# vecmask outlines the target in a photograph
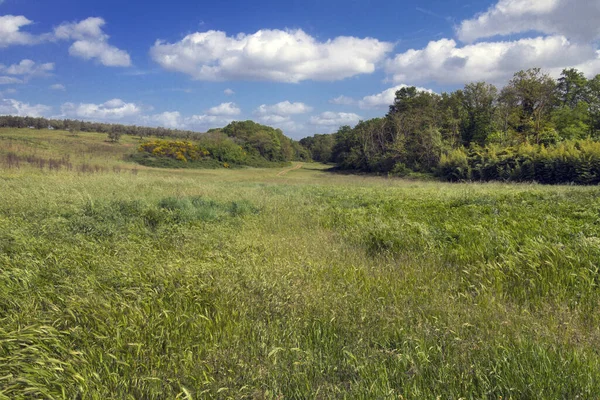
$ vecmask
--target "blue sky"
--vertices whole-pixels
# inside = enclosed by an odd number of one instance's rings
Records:
[[[600,0],[507,0],[463,2],[454,0],[392,1],[365,0],[245,1],[218,1],[214,2],[174,0],[168,2],[97,0],[0,0],[0,114],[28,115],[150,125],[203,131],[236,120],[251,119],[283,129],[287,135],[297,138],[336,130],[341,124],[355,124],[358,120],[384,115],[395,91],[404,84],[438,92],[456,89],[471,81],[484,80],[501,86],[518,70],[538,66],[556,77],[564,67],[577,67],[589,76],[599,73]]]

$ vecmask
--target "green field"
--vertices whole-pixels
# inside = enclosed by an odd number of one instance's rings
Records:
[[[124,161],[137,148],[138,139],[124,138],[121,144],[105,143],[105,135],[0,129],[0,399],[9,399],[459,399],[595,399],[600,388],[600,188],[519,184],[454,184],[332,174],[322,164],[303,164],[301,169],[163,170],[144,167]],[[68,157],[74,168],[53,170],[28,163],[7,167],[7,153],[52,158]],[[77,170],[82,163],[106,167],[95,172]]]

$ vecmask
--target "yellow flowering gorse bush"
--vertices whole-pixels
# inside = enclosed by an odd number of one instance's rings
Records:
[[[141,144],[139,148],[138,147],[139,152],[145,152],[155,156],[172,158],[184,162],[191,161],[195,161],[203,158],[210,157],[210,152],[206,149],[187,141],[176,141],[154,140]]]

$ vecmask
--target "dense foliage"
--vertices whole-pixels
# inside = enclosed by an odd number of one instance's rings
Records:
[[[280,129],[277,129],[248,120],[246,121],[235,121],[220,130],[212,130],[222,132],[231,138],[252,156],[261,157],[269,161],[286,161],[307,159],[309,156],[308,152],[303,148],[301,144],[286,137]]]
[[[470,83],[463,89],[450,93],[434,94],[411,87],[399,89],[386,117],[362,121],[354,128],[343,126],[334,135],[318,135],[301,141],[318,160],[336,163],[342,169],[403,175],[412,171],[438,174],[451,179],[499,179],[536,180],[547,183],[570,182],[595,182],[589,176],[594,174],[595,161],[583,161],[590,157],[594,160],[595,145],[588,141],[600,139],[600,74],[590,80],[576,69],[566,69],[557,81],[536,68],[516,73],[508,85],[501,90],[485,82]],[[537,173],[512,171],[513,166],[525,162],[518,157],[541,158],[547,164],[560,165],[580,173],[554,173],[542,172],[539,161]],[[488,175],[479,173],[480,164],[492,164],[496,153],[512,167],[497,166],[511,171]],[[531,146],[537,150],[528,150],[527,157],[520,154]],[[475,154],[485,154],[480,161]],[[572,155],[563,156],[565,151]],[[456,169],[449,168],[456,163]]]
[[[305,148],[309,150],[312,160],[326,163],[331,161],[332,151],[333,146],[335,143],[334,136],[325,134],[316,134],[316,135],[309,137],[304,138],[300,140],[300,144]]]
[[[144,165],[157,167],[178,168],[211,168],[243,166],[264,167],[270,167],[286,165],[288,161],[270,161],[259,155],[248,153],[231,138],[223,137],[223,133],[211,132],[197,143],[186,141],[171,141],[159,139],[145,142],[140,145],[137,153],[132,156],[133,160]]]
[[[547,184],[569,183],[586,184],[600,184],[600,142],[589,140],[580,141],[567,141],[551,147],[540,145],[523,144],[515,147],[504,147],[497,145],[489,145],[485,147],[474,146],[467,150],[460,148],[453,150],[442,156],[438,170],[439,175],[443,178],[450,181],[471,180],[489,181],[496,180],[529,182],[534,181]]]
[[[234,122],[221,129],[213,129],[198,137],[196,143],[181,141],[154,140],[142,144],[139,148],[140,154],[133,156],[135,160],[145,165],[155,166],[172,167],[194,166],[198,167],[239,166],[243,165],[248,166],[260,167],[279,166],[290,161],[308,159],[308,152],[301,145],[285,136],[281,130],[258,124],[251,121]]]

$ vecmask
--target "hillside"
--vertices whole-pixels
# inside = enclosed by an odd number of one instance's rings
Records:
[[[41,140],[52,142],[40,147],[57,148],[59,154],[65,153],[67,148],[78,154],[92,154],[105,152],[112,153],[120,152],[132,161],[145,166],[173,168],[222,168],[250,166],[255,167],[277,167],[288,165],[290,161],[305,160],[309,159],[309,153],[301,144],[285,136],[281,130],[258,124],[252,121],[233,122],[221,129],[212,129],[205,133],[121,125],[117,124],[104,124],[67,120],[49,120],[42,118],[0,116],[0,130],[13,134],[6,139],[34,144]],[[124,141],[125,147],[115,146],[124,138],[129,138]],[[133,144],[137,144],[135,151],[130,148]],[[33,132],[38,130],[42,135]]]

